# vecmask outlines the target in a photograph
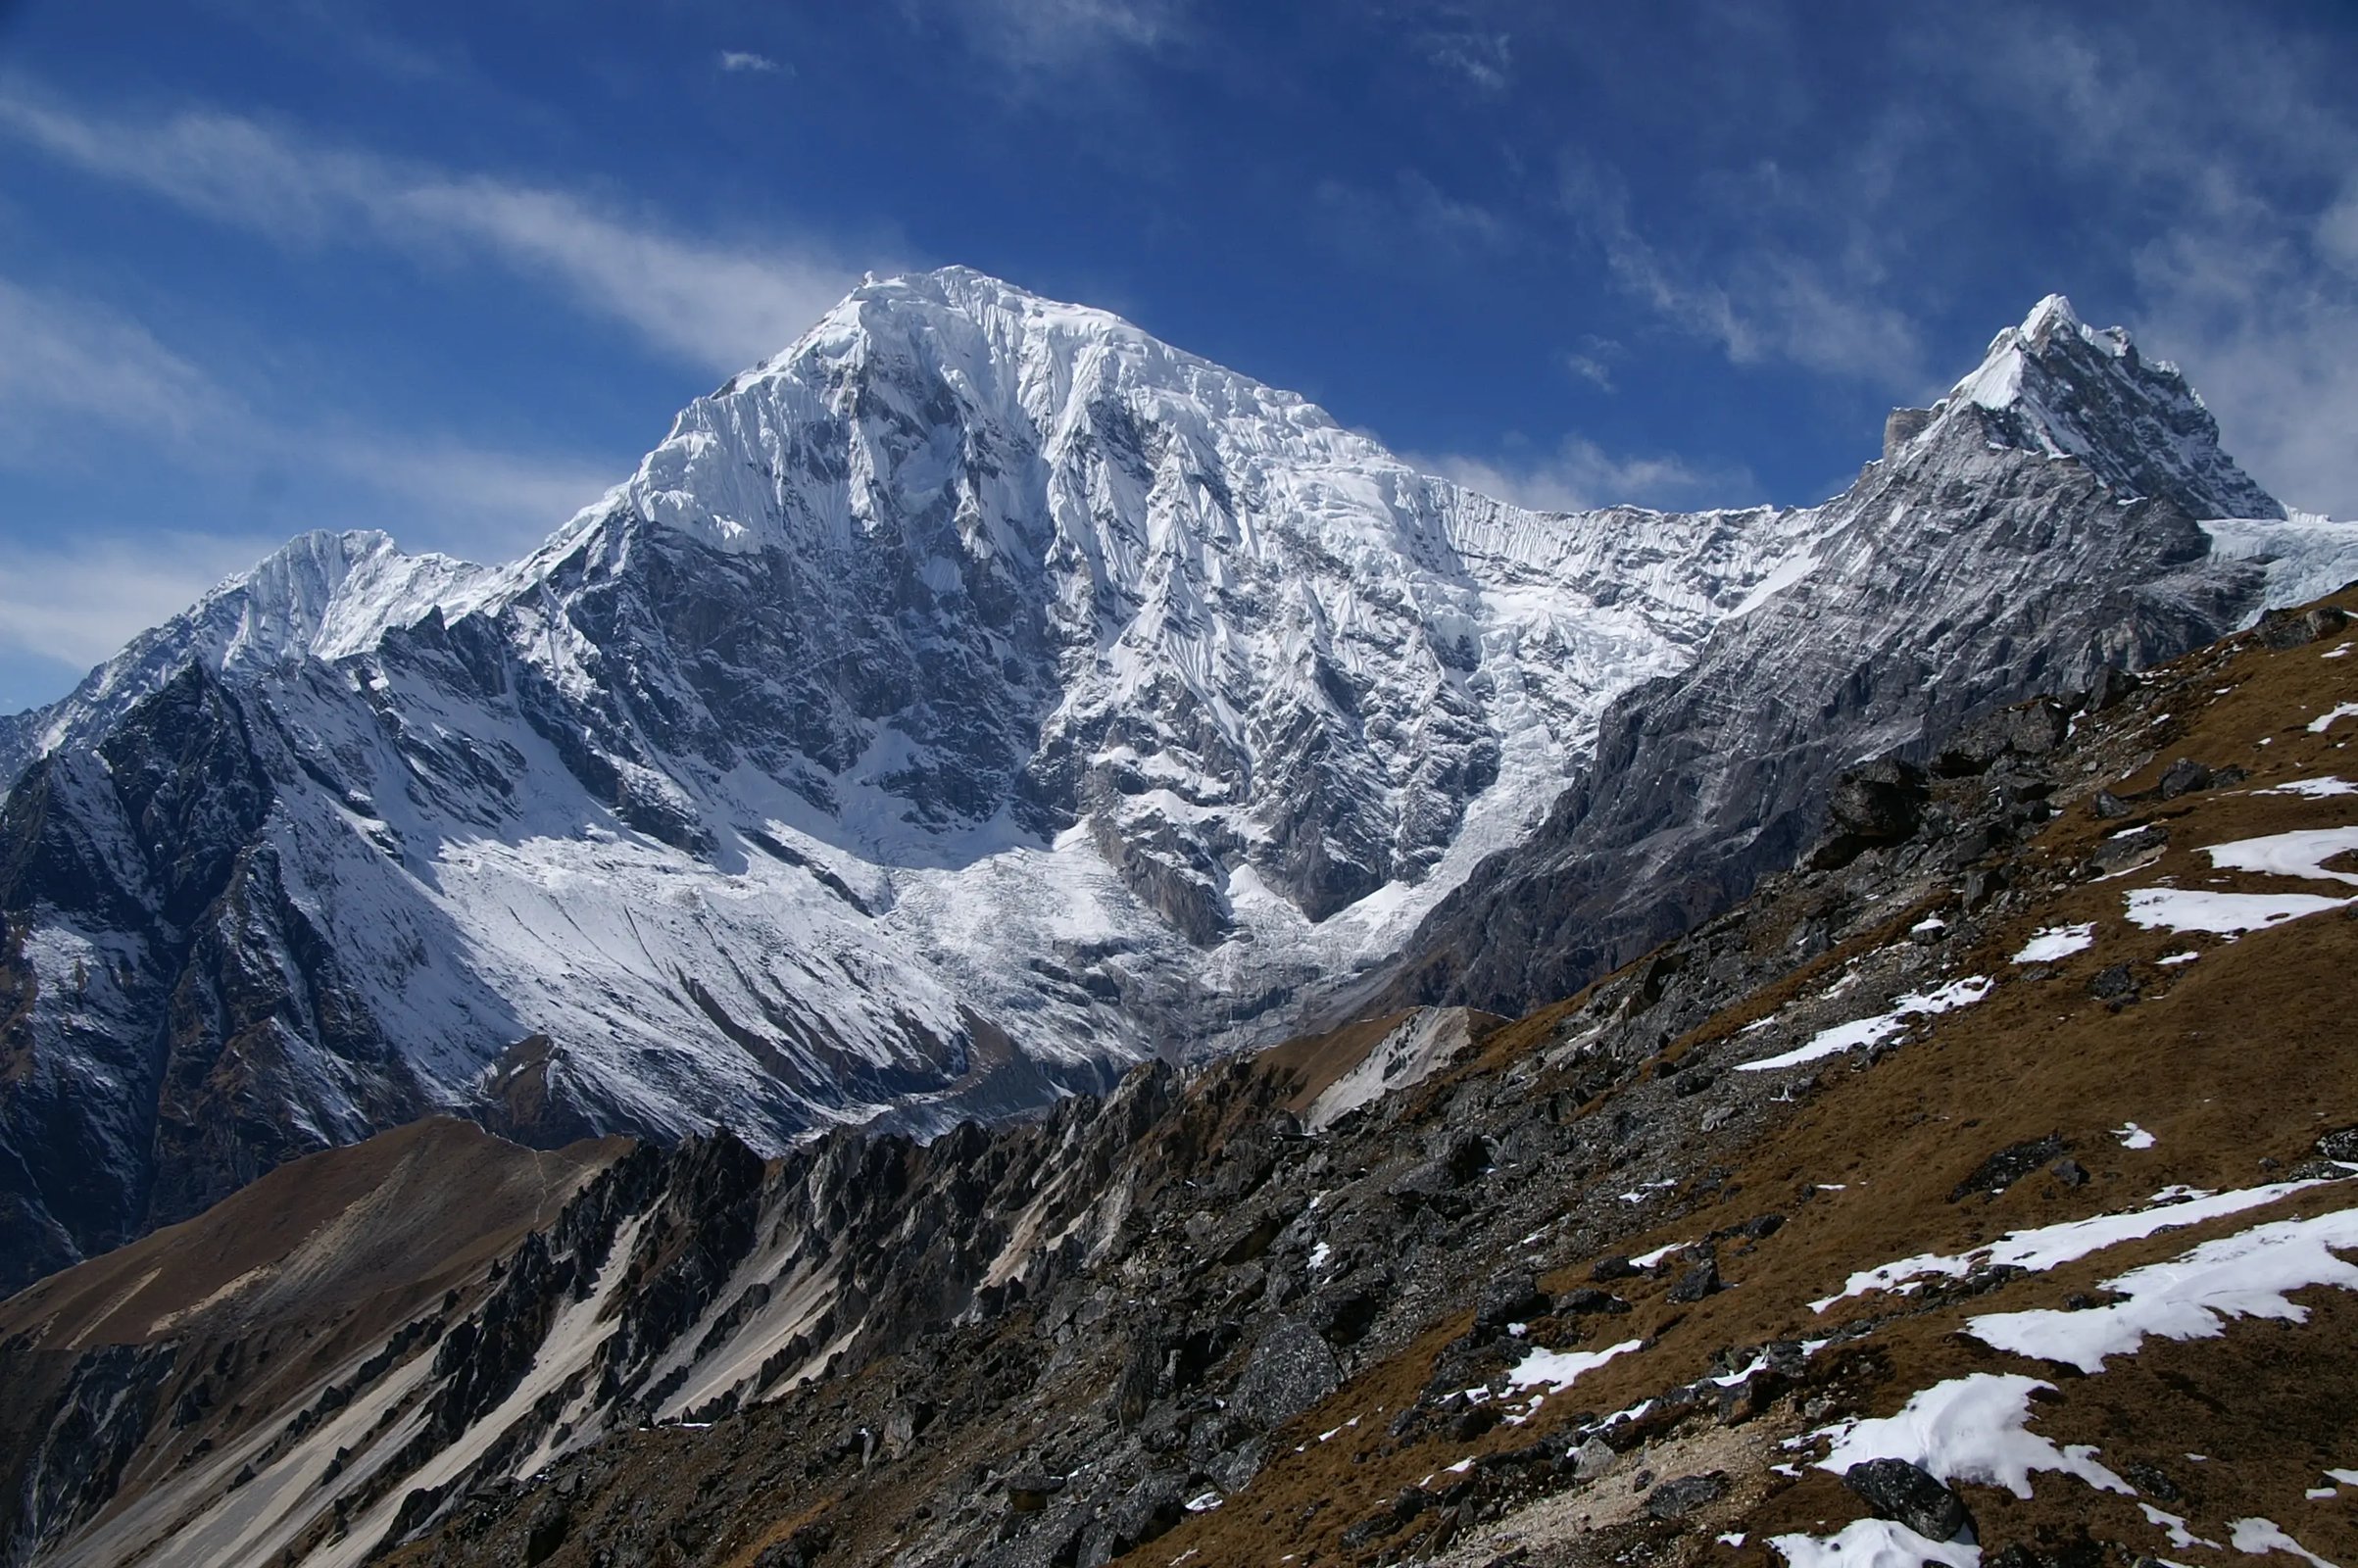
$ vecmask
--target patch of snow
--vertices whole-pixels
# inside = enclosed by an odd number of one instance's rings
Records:
[[[2154,1147],[2156,1141],[2153,1135],[2132,1120],[2113,1132],[2124,1149],[2142,1150]]]
[[[1796,1533],[1771,1537],[1768,1544],[1784,1557],[1791,1568],[1923,1568],[1927,1564],[1945,1568],[1980,1568],[1980,1546],[1961,1543],[1935,1543],[1894,1521],[1867,1517],[1853,1522],[1829,1539]]]
[[[2033,1497],[2029,1477],[2034,1471],[2054,1471],[2075,1476],[2093,1488],[2134,1495],[2134,1488],[2092,1457],[2096,1450],[2088,1446],[2062,1446],[2027,1429],[2031,1394],[2053,1389],[2051,1384],[2020,1374],[1974,1373],[1918,1390],[1894,1417],[1840,1422],[1815,1434],[1832,1440],[1831,1452],[1815,1466],[1839,1476],[1869,1459],[1895,1457],[1916,1464],[1942,1481],[2003,1486],[2024,1500]]]
[[[1510,1386],[1521,1389],[1545,1384],[1549,1392],[1559,1392],[1569,1387],[1581,1376],[1623,1354],[1640,1349],[1645,1342],[1633,1339],[1597,1351],[1533,1349],[1507,1373]]]
[[[1819,1314],[1844,1298],[1877,1290],[1891,1291],[1908,1281],[1936,1277],[1963,1278],[1979,1267],[2005,1266],[2040,1273],[2113,1246],[2268,1204],[2321,1183],[2302,1180],[2218,1194],[2133,1211],[2099,1215],[2008,1234],[1991,1244],[1963,1254],[1922,1254],[1852,1274],[1842,1292],[1811,1303]],[[2165,1190],[2156,1201],[2172,1197],[2176,1190]]]
[[[2251,1517],[2230,1521],[2230,1543],[2236,1551],[2249,1555],[2262,1555],[2280,1551],[2304,1558],[2316,1568],[2337,1568],[2333,1563],[2305,1547],[2273,1522],[2264,1518]]]
[[[2262,795],[2289,795],[2312,799],[2331,798],[2358,794],[2358,784],[2335,776],[2330,775],[2293,781],[2250,792]]]
[[[2355,901],[2306,894],[2242,894],[2158,887],[2134,890],[2127,897],[2128,919],[2144,929],[2165,929],[2175,933],[2201,932],[2231,936],[2344,906]]]
[[[1936,1014],[1980,1002],[1988,995],[1992,982],[1986,976],[1969,976],[1946,984],[1927,993],[1905,995],[1895,1000],[1890,1012],[1818,1031],[1806,1044],[1777,1055],[1737,1064],[1737,1071],[1764,1071],[1790,1067],[1879,1043],[1901,1030],[1910,1016]]]
[[[1691,1244],[1679,1242],[1669,1244],[1629,1259],[1634,1266],[1645,1269],[1649,1269],[1656,1266],[1671,1254],[1680,1250]]]
[[[2092,921],[2074,925],[2043,928],[2011,957],[2016,964],[2051,961],[2086,950],[2093,945],[2095,925]]]
[[[2298,878],[2331,879],[2358,886],[2358,873],[2327,870],[2322,862],[2339,855],[2358,852],[2358,826],[2297,830],[2209,847],[2206,851],[2216,867]]]
[[[2167,1532],[2170,1544],[2178,1548],[2201,1547],[2213,1550],[2225,1549],[2218,1543],[2194,1536],[2186,1527],[2186,1518],[2170,1514],[2148,1503],[2140,1502],[2139,1506],[2148,1521]]]
[[[1205,1512],[1218,1507],[1224,1499],[1217,1491],[1208,1491],[1187,1500],[1184,1506],[1188,1511],[1196,1513]]]
[[[2106,1282],[2103,1288],[2125,1299],[2081,1311],[2043,1309],[1981,1315],[1970,1320],[1964,1332],[1997,1349],[2076,1365],[2089,1373],[2099,1372],[2107,1356],[2134,1353],[2148,1335],[2186,1340],[2217,1337],[2230,1317],[2254,1317],[2293,1323],[2306,1322],[2307,1309],[2288,1299],[2289,1293],[2319,1284],[2358,1290],[2358,1268],[2335,1254],[2335,1250],[2358,1249],[2358,1207],[2303,1219],[2272,1222],[2196,1247],[2177,1259],[2137,1269]],[[2201,1205],[2188,1204],[2170,1212],[2183,1213]]]
[[[2193,951],[2188,951],[2163,956],[2154,961],[2160,966],[2175,966],[2192,962],[2199,958],[2200,953]]]
[[[1777,593],[1807,577],[1821,563],[1811,549],[1805,548],[1773,565],[1730,613],[1732,617],[1743,615],[1757,608]]]

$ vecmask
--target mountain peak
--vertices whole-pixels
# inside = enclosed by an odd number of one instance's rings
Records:
[[[2284,517],[2284,509],[2222,450],[2216,420],[2174,364],[2143,360],[2124,327],[2092,328],[2080,318],[2065,295],[2049,293],[2019,322],[1994,336],[1981,365],[1955,384],[1923,423],[1937,428],[1975,410],[1987,434],[2008,446],[2078,461],[2123,495],[2169,498],[2195,517]]]

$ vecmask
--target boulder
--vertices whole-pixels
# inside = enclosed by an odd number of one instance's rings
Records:
[[[2081,710],[2085,712],[2101,712],[2113,708],[2135,691],[2137,683],[2136,678],[2117,665],[2106,663],[2098,668],[2082,700]]]
[[[1828,803],[1826,832],[1809,858],[1813,869],[1839,869],[1869,848],[1905,841],[1916,832],[1929,788],[1922,770],[1900,759],[1887,757],[1846,771],[1837,777]]]
[[[1664,1520],[1679,1519],[1727,1495],[1731,1486],[1724,1472],[1715,1471],[1672,1479],[1656,1486],[1646,1498],[1646,1511],[1651,1517]]]
[[[2253,630],[2263,646],[2280,651],[2300,647],[2340,631],[2349,624],[2351,617],[2344,612],[2332,606],[2318,606],[2304,610],[2275,609],[2264,614]]]
[[[2180,758],[2163,772],[2157,789],[2162,799],[2170,800],[2210,788],[2214,781],[2211,769],[2189,758]]]
[[[1867,1504],[1877,1517],[1896,1521],[1932,1542],[1948,1542],[1972,1527],[1972,1519],[1961,1499],[1943,1483],[1919,1466],[1897,1457],[1881,1457],[1853,1465],[1842,1475],[1843,1483]]]
[[[1682,1304],[1697,1301],[1720,1291],[1721,1281],[1715,1261],[1707,1258],[1689,1267],[1670,1288],[1666,1298],[1669,1301]]]
[[[1276,1426],[1315,1404],[1339,1387],[1340,1372],[1333,1350],[1310,1324],[1296,1317],[1281,1318],[1263,1335],[1229,1398],[1229,1412],[1241,1421],[1263,1429]]]
[[[1995,1194],[2035,1171],[2063,1157],[2069,1150],[2059,1134],[2050,1134],[2039,1139],[2023,1141],[1996,1152],[1986,1158],[1951,1191],[1948,1201],[1955,1202],[1974,1193]]]
[[[2042,757],[2060,745],[2068,732],[2069,717],[2062,705],[2046,697],[1989,713],[1960,727],[1945,744],[1936,760],[1933,770],[1944,777],[1967,777],[1981,773],[2005,757]]]
[[[1534,1276],[1529,1271],[1509,1270],[1494,1277],[1484,1288],[1479,1298],[1475,1321],[1476,1331],[1498,1331],[1512,1322],[1528,1320],[1547,1315],[1551,1309],[1550,1298],[1540,1289]]]

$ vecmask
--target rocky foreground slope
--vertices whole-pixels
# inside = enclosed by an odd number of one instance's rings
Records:
[[[1801,511],[1534,514],[1418,472],[1300,399],[1177,351],[1119,320],[956,269],[862,286],[792,348],[693,404],[631,478],[522,561],[495,568],[402,555],[381,535],[312,534],[130,646],[59,706],[0,727],[0,1290],[189,1215],[290,1158],[439,1112],[546,1148],[601,1132],[676,1139],[720,1124],[771,1154],[813,1127],[860,1122],[931,1133],[1109,1085],[1141,1059],[1195,1059],[1381,1006],[1450,1001],[1517,1012],[1724,908],[1799,849],[1840,767],[1998,703],[2182,652],[2245,622],[2358,548],[2358,529],[2292,520],[2235,466],[2183,377],[2047,300],[1834,501]]]
[[[2347,1048],[2358,927],[2358,591],[2160,667],[2006,710],[1948,736],[1924,770],[1891,759],[1847,771],[1804,861],[1725,914],[1557,1004],[1512,1022],[1462,1011],[1414,1012],[1188,1072],[1154,1064],[1029,1126],[960,1129],[928,1145],[840,1131],[767,1162],[728,1138],[538,1155],[436,1123],[478,1174],[406,1190],[417,1235],[447,1224],[472,1240],[403,1280],[358,1250],[335,1172],[385,1166],[387,1139],[317,1157],[270,1180],[320,1197],[315,1228],[228,1258],[224,1206],[0,1304],[0,1380],[39,1393],[7,1412],[8,1562],[832,1565],[1358,1562],[2052,1565],[2234,1562],[2255,1554],[2350,1561],[2358,1221],[2358,1060]]]

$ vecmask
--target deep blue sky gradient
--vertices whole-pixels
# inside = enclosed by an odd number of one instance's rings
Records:
[[[505,559],[625,473],[686,400],[779,347],[859,274],[962,261],[1045,293],[1110,307],[1177,344],[1304,394],[1431,466],[1543,505],[1809,503],[1839,487],[1872,452],[1888,406],[1933,398],[2048,290],[2187,368],[2254,473],[2295,507],[2358,514],[2358,14],[2344,4],[1977,6],[1938,19],[1868,4],[1210,3],[1206,0],[885,0],[869,5],[22,0],[0,15],[0,710],[53,698],[119,640],[301,527],[382,525],[412,547]]]

